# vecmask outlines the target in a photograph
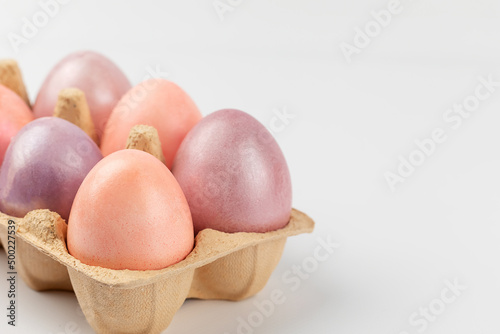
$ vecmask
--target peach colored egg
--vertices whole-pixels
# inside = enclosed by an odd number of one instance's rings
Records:
[[[24,101],[14,92],[2,85],[0,85],[0,165],[2,164],[5,153],[12,139],[23,126],[34,119],[34,115]]]
[[[94,121],[98,136],[101,137],[110,113],[120,99],[131,87],[130,82],[121,70],[109,59],[98,53],[90,51],[80,51],[71,54],[60,61],[51,71],[43,83],[33,107],[33,111],[36,117],[51,116],[53,115],[57,100],[60,90],[67,88],[77,88],[81,90],[85,93],[93,121]]]
[[[127,138],[132,127],[139,124],[154,126],[158,131],[167,166],[171,167],[175,154],[183,139],[189,131],[202,117],[197,107],[190,97],[175,83],[162,79],[150,79],[132,88],[120,101],[111,114],[101,142],[101,150],[105,156],[111,153],[125,148]]]
[[[148,270],[161,269],[183,260],[193,249],[194,241],[193,225],[188,205],[179,185],[166,166],[150,154],[136,150],[121,150],[106,157],[93,168],[83,182],[77,194],[72,207],[68,224],[67,241],[69,253],[85,264],[113,269]]]

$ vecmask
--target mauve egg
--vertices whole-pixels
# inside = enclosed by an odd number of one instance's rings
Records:
[[[85,264],[113,269],[148,270],[161,269],[181,261],[192,251],[194,243],[193,226],[188,204],[176,180],[166,166],[150,154],[137,150],[130,149],[118,151],[106,157],[95,166],[84,180],[76,196],[68,223],[67,242],[69,253]]]
[[[112,110],[120,99],[131,87],[130,82],[121,70],[109,59],[98,53],[90,51],[81,51],[70,54],[59,62],[51,71],[43,83],[33,106],[34,117],[52,116],[55,108],[59,92],[63,89],[68,88],[77,88],[83,91],[86,97],[93,121],[95,125],[98,136],[101,137],[107,121]]]
[[[241,111],[233,109],[225,109],[213,113],[205,117],[191,130],[182,143],[176,156],[172,170],[188,201],[191,211],[196,232],[206,228],[227,232],[266,232],[282,228],[288,223],[291,211],[292,193],[290,174],[283,153],[269,131],[253,117]]]
[[[0,167],[2,164],[5,153],[11,141],[11,138],[15,136],[22,127],[34,119],[33,113],[31,111],[24,101],[15,93],[11,90],[0,84]]]
[[[148,125],[153,126],[157,129],[162,146],[162,150],[165,158],[167,167],[171,167],[176,152],[184,137],[195,124],[202,118],[201,114],[192,99],[175,83],[162,79],[150,79],[134,87],[122,98],[111,114],[101,142],[101,150],[105,156],[111,153],[125,148],[127,138],[132,127],[136,125]]]
[[[6,152],[4,162],[0,170],[0,211],[13,216],[22,217],[31,210],[40,209],[49,209],[60,214],[64,219],[68,218],[72,203],[79,187],[87,174],[102,157],[98,147],[86,133],[75,125],[65,120],[55,117],[45,117],[34,120],[21,129],[13,139]]]

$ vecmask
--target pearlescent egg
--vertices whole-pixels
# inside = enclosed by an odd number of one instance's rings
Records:
[[[102,157],[98,147],[86,133],[75,125],[65,120],[55,117],[45,117],[34,120],[21,129],[13,139],[6,152],[4,161],[0,169],[0,211],[16,217],[22,217],[30,211],[37,209],[49,209],[60,214],[64,219],[68,218],[72,203],[79,187],[87,174]]]
[[[70,54],[59,62],[51,71],[43,83],[33,106],[33,111],[36,117],[52,116],[53,115],[59,93],[62,89],[69,88],[78,88],[84,92],[98,136],[101,136],[111,112],[120,99],[131,87],[130,82],[121,70],[109,59],[98,53],[90,51],[81,51]]]
[[[111,114],[101,142],[101,150],[105,156],[125,148],[129,133],[133,126],[140,124],[154,126],[158,131],[167,167],[171,167],[176,152],[184,137],[195,124],[202,118],[201,114],[192,99],[175,83],[162,79],[150,79],[134,87],[122,98]]]
[[[176,180],[166,166],[150,154],[137,150],[130,149],[118,151],[106,157],[95,166],[84,180],[77,194],[72,208],[67,231],[67,242],[69,253],[85,264],[113,269],[146,270],[161,269],[181,261],[192,251],[194,243],[193,226],[188,204]]]
[[[210,228],[226,232],[266,232],[282,228],[288,223],[291,211],[292,193],[290,174],[283,153],[269,131],[253,117],[241,111],[233,109],[224,109],[210,114],[200,121],[188,134],[182,143],[177,153],[172,170],[182,189],[189,203],[196,232],[206,228]]]
[[[0,167],[2,164],[5,153],[12,139],[23,126],[34,119],[33,113],[31,111],[24,101],[15,93],[3,85],[0,85]]]

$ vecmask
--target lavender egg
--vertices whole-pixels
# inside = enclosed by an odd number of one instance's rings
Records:
[[[12,140],[6,152],[4,160],[0,170],[0,211],[16,217],[22,217],[30,211],[37,209],[49,209],[60,214],[64,219],[68,218],[72,204],[78,189],[85,177],[97,162],[102,159],[102,155],[98,147],[86,133],[75,125],[65,120],[54,117],[44,117],[32,121],[22,128]]]
[[[206,227],[225,232],[266,232],[282,228],[289,222],[292,202],[292,191],[290,174],[283,153],[269,131],[253,117],[241,111],[233,109],[224,109],[213,113],[202,119],[188,134],[183,141],[176,155],[172,170],[186,197],[191,211],[196,233]]]

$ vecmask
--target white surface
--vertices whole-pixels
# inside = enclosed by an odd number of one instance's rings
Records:
[[[253,302],[268,299],[273,289],[281,289],[287,298],[253,333],[356,333],[387,334],[418,333],[423,327],[410,325],[409,317],[421,307],[438,306],[445,280],[457,280],[468,288],[421,332],[445,334],[498,333],[500,228],[500,112],[499,89],[455,130],[442,120],[445,111],[474,92],[480,76],[492,75],[500,81],[500,27],[498,2],[485,0],[403,1],[403,11],[348,64],[338,46],[343,42],[352,43],[356,29],[371,21],[370,11],[386,8],[388,1],[316,1],[264,0],[244,1],[220,21],[210,1],[137,1],[118,8],[110,2],[72,0],[15,55],[5,35],[21,30],[22,18],[40,11],[37,1],[0,1],[0,55],[18,58],[33,99],[47,73],[60,58],[75,50],[94,49],[112,58],[136,85],[147,73],[147,66],[168,72],[167,76],[187,90],[205,115],[226,106],[246,110],[268,126],[274,115],[273,110],[285,108],[296,116],[282,132],[274,133],[289,162],[294,186],[294,206],[314,217],[317,224],[314,234],[290,238],[282,259],[265,289],[255,297],[238,303],[219,301],[186,301],[165,333],[237,333],[238,317],[246,318],[257,309]],[[17,329],[7,328],[5,315],[0,317],[0,333],[92,333],[71,293],[57,292],[36,293],[19,283]],[[437,126],[446,130],[447,140],[393,193],[384,179],[384,172],[397,169],[398,155],[408,156],[416,147],[413,140],[428,138]],[[282,275],[314,253],[318,238],[330,236],[341,246],[293,291]],[[6,280],[0,279],[0,301],[6,301]],[[4,255],[0,255],[0,272],[6,272]],[[71,330],[71,323],[77,324],[77,331]]]

